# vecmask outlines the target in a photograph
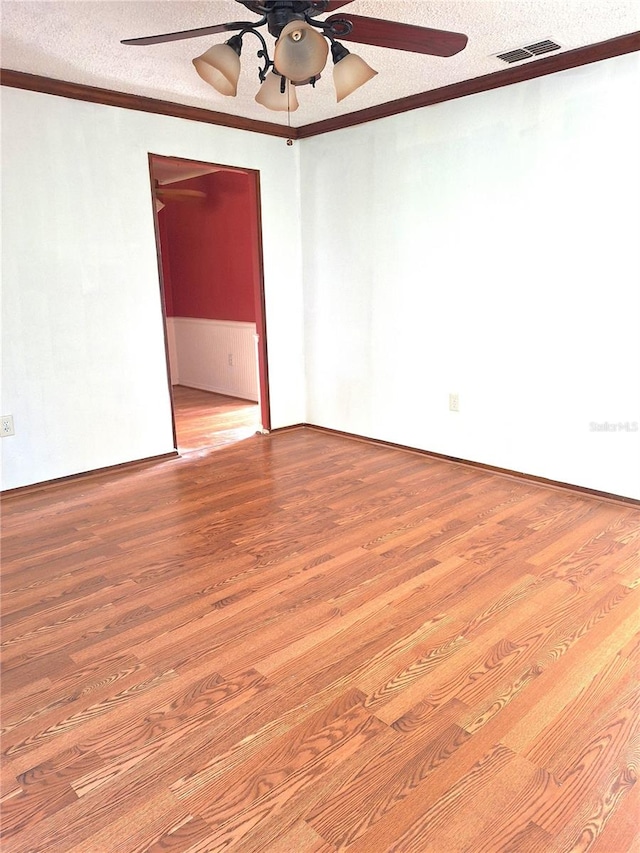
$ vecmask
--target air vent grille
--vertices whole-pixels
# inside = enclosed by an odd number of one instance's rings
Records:
[[[560,49],[561,46],[552,40],[544,40],[527,46],[523,49],[535,55],[539,55]]]
[[[547,39],[535,43],[496,55],[497,58],[508,64],[511,64],[529,59],[554,51],[558,50],[562,47],[553,40]]]

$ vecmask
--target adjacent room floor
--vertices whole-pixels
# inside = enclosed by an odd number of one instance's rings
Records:
[[[3,853],[221,853],[570,853],[630,853],[637,850],[640,752],[639,663],[640,511],[635,507],[563,491],[400,450],[300,427],[117,472],[97,474],[14,494],[4,500],[2,741]]]
[[[260,426],[260,414],[258,404],[253,402],[201,390],[175,385],[172,389],[178,450],[183,453],[231,444],[254,435]]]

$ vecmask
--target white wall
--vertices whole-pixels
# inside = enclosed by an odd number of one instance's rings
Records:
[[[272,427],[306,421],[622,495],[640,497],[640,431],[592,432],[590,423],[640,423],[640,315],[637,252],[640,217],[638,55],[630,55],[288,145],[281,139],[2,87],[3,129],[3,358],[2,414],[14,414],[17,435],[1,439],[4,489],[168,452],[172,441],[147,161],[148,152],[260,169]],[[460,394],[460,413],[448,412],[448,392]],[[282,234],[287,234],[288,252],[281,254]]]
[[[288,147],[283,139],[2,87],[3,160],[3,361],[2,414],[14,414],[16,435],[2,439],[3,472],[2,488],[7,489],[168,452],[173,448],[147,155],[151,152],[260,170],[271,410],[273,428],[303,421],[305,409],[300,233],[298,146]],[[288,235],[286,258],[281,253],[282,233]]]
[[[308,422],[640,499],[640,431],[631,431],[634,421],[640,427],[640,309],[638,259],[640,227],[640,136],[639,57],[633,54],[306,140],[301,156],[305,298],[305,331]],[[591,432],[590,423],[630,424],[629,431]],[[460,413],[448,412],[448,393],[459,393]]]

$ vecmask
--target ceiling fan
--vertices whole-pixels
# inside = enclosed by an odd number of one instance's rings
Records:
[[[257,71],[261,85],[255,100],[269,109],[293,112],[299,107],[295,87],[316,83],[325,67],[330,46],[334,66],[333,75],[338,103],[377,74],[365,61],[345,48],[337,39],[442,57],[452,56],[466,47],[467,35],[342,12],[319,21],[316,16],[348,6],[353,0],[235,0],[244,7],[261,18],[256,22],[236,21],[172,33],[122,40],[126,45],[151,45],[227,32],[235,33],[227,42],[215,45],[193,60],[197,73],[222,95],[236,96],[240,71],[240,56],[246,34],[256,36],[261,44],[256,54],[263,64]],[[259,28],[265,26],[275,39],[274,60],[270,58],[267,43]]]
[[[204,191],[191,189],[181,188],[165,187],[155,180],[153,187],[153,194],[157,212],[165,207],[167,201],[189,202],[205,200],[207,195]]]

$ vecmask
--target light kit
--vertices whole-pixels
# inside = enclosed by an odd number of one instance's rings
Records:
[[[317,21],[317,16],[349,5],[353,0],[236,0],[241,6],[262,17],[254,22],[237,21],[155,36],[123,40],[123,44],[144,46],[226,32],[235,32],[225,43],[212,46],[192,61],[200,77],[222,95],[236,96],[241,72],[241,56],[246,35],[258,38],[258,74],[260,87],[254,99],[269,110],[294,112],[299,106],[295,88],[309,84],[315,86],[326,66],[330,48],[336,99],[340,102],[378,74],[360,57],[350,52],[340,41],[345,40],[389,48],[439,56],[451,56],[463,49],[468,41],[466,35],[391,21],[342,13]],[[259,28],[265,27],[276,40],[271,60],[267,43]]]

